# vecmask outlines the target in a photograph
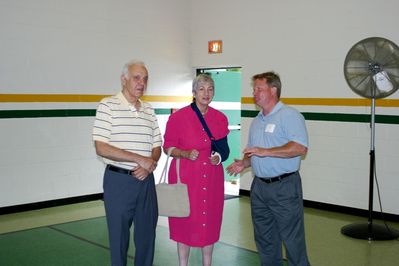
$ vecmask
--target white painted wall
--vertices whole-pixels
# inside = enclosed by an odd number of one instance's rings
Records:
[[[130,1],[114,0],[49,1],[0,0],[0,94],[16,93],[111,94],[120,90],[119,77],[122,66],[129,58],[140,58],[147,63],[150,73],[149,95],[190,95],[189,83],[195,67],[242,66],[243,97],[251,96],[250,78],[253,74],[273,69],[281,74],[283,82],[283,97],[356,98],[345,82],[342,71],[343,62],[347,52],[355,42],[367,37],[374,36],[386,37],[399,45],[398,21],[397,11],[399,4],[396,0],[299,1],[256,0],[246,1],[209,0],[197,1],[173,0]],[[91,142],[91,128],[94,117],[86,118],[0,119],[0,207],[102,192],[102,163],[96,158]],[[370,131],[366,124],[307,121],[311,144],[309,154],[302,164],[305,199],[366,209],[368,194],[368,156]],[[398,215],[399,171],[395,165],[398,160],[399,125],[377,125],[376,143],[377,169],[384,210]],[[40,109],[95,108],[96,104],[78,103],[34,103],[26,104],[0,103],[1,110]],[[369,108],[297,106],[301,112],[320,112],[368,114]],[[215,39],[223,39],[223,54],[210,56],[207,52],[207,41]],[[250,119],[245,117],[242,121],[242,147],[246,142]],[[242,189],[248,189],[253,178],[248,171],[241,179]],[[397,108],[377,108],[377,113],[399,115]],[[244,110],[255,110],[253,105],[243,105]],[[167,120],[164,116],[160,116],[161,124]],[[398,99],[399,92],[389,97]]]
[[[0,94],[113,94],[120,90],[120,75],[122,67],[128,60],[136,58],[146,61],[150,76],[148,94],[154,95],[183,94],[192,78],[192,70],[189,64],[189,18],[187,1],[181,0],[157,1],[93,0],[59,0],[55,1],[47,0],[32,1],[16,0],[0,0]],[[85,195],[102,192],[103,162],[96,158],[91,139],[91,133],[94,117],[57,118],[0,119],[0,207]],[[0,103],[0,110],[59,109],[96,109],[97,103]],[[162,127],[165,120],[160,116]]]
[[[191,30],[192,54],[192,65],[197,66],[242,66],[243,79],[243,97],[253,96],[249,81],[252,75],[270,70],[280,73],[283,85],[282,97],[337,98],[362,98],[352,92],[344,80],[343,65],[346,54],[355,43],[365,38],[374,36],[383,37],[399,44],[398,17],[399,2],[395,0],[374,1],[370,0],[327,1],[307,0],[303,1],[253,0],[245,2],[222,0],[205,0],[192,2],[191,8],[192,16]],[[369,155],[370,145],[370,129],[368,124],[307,121],[310,140],[310,147],[308,155],[302,164],[304,199],[364,209],[368,208]],[[399,125],[377,124],[376,139],[377,172],[384,211],[390,213],[399,214],[398,196],[399,192],[399,169],[395,166],[399,160],[397,149],[399,145]],[[360,107],[295,106],[302,112],[341,113],[370,114],[370,108]],[[223,40],[223,54],[207,55],[206,43],[210,40]],[[246,145],[251,118],[242,118],[242,148]],[[241,189],[249,189],[252,181],[252,171],[245,171],[240,180]],[[377,114],[399,115],[399,108],[377,108]],[[243,110],[256,110],[254,105],[242,105]],[[374,210],[379,210],[376,193],[374,199]],[[399,99],[399,91],[389,98]]]

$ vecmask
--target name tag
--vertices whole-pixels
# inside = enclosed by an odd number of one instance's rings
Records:
[[[275,128],[275,124],[267,124],[265,130],[265,132],[272,133],[273,133]]]

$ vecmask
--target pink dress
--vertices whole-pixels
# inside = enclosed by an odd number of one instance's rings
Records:
[[[180,158],[180,173],[182,183],[187,184],[188,188],[190,204],[190,216],[186,218],[169,218],[170,238],[175,241],[194,247],[202,247],[213,244],[219,240],[224,202],[224,173],[222,164],[214,166],[210,162],[211,142],[195,113],[190,106],[186,106],[175,113],[171,115],[167,123],[164,139],[164,148],[174,147],[185,150],[196,149],[199,151],[199,156],[196,161]],[[214,137],[217,139],[224,137],[229,133],[228,126],[228,122],[226,116],[221,112],[209,107],[208,111],[204,117],[207,124]],[[176,183],[176,162],[173,158],[169,172],[169,183]]]

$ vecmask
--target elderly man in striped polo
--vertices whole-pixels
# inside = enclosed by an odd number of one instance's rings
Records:
[[[160,157],[162,140],[156,116],[152,107],[147,103],[140,100],[147,88],[148,72],[143,62],[137,61],[131,61],[124,66],[121,77],[122,91],[113,96],[105,98],[99,104],[93,129],[93,137],[97,155],[101,156],[107,166],[104,175],[104,198],[110,245],[112,266],[126,266],[131,224],[134,223],[135,265],[146,266],[152,265],[154,255],[155,233],[158,215],[155,186],[153,173]]]

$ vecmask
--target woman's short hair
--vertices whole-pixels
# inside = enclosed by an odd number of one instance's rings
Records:
[[[200,83],[206,83],[211,84],[214,88],[214,81],[210,75],[208,74],[198,74],[194,79],[192,85],[192,93],[194,93],[196,92],[198,88]]]

